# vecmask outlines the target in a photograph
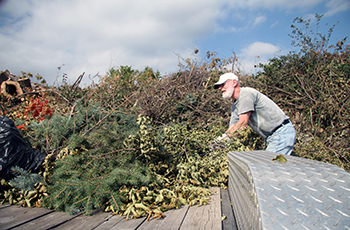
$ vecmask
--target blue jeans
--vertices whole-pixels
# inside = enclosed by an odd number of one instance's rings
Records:
[[[290,155],[292,152],[294,146],[296,135],[296,133],[294,127],[292,123],[287,123],[289,124],[283,125],[278,129],[271,135],[266,139],[266,144],[267,146],[266,151],[268,151],[275,152],[279,154]]]

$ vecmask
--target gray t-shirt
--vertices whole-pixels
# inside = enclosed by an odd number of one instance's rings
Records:
[[[266,139],[271,133],[273,129],[280,125],[284,120],[289,118],[274,102],[265,95],[255,89],[247,87],[241,87],[240,90],[238,99],[232,104],[231,111],[231,115],[230,126],[236,124],[239,120],[239,115],[247,112],[251,112],[248,124],[252,129]]]

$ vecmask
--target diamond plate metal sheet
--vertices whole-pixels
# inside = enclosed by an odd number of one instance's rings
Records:
[[[250,151],[248,152],[229,152],[229,184],[228,188],[238,229],[342,229],[350,229],[350,174],[344,170],[334,165],[293,156],[285,156],[288,161],[284,163],[271,160],[278,154],[265,151]]]

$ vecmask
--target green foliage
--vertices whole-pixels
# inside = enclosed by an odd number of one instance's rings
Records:
[[[68,116],[60,115],[56,112],[50,120],[45,120],[38,123],[32,122],[28,128],[32,130],[29,136],[34,137],[30,141],[33,145],[36,148],[46,152],[59,151],[65,146],[72,150],[82,147],[82,145],[89,149],[98,147],[106,150],[113,151],[114,148],[121,148],[123,145],[123,137],[129,135],[129,132],[133,132],[137,127],[135,123],[135,118],[131,115],[126,115],[121,111],[113,110],[105,111],[98,102],[91,101],[87,104],[84,104],[79,100],[72,108]]]
[[[140,115],[138,119],[139,131],[135,134],[124,140],[124,149],[115,147],[115,151],[107,152],[102,149],[87,149],[83,151],[71,151],[67,154],[63,150],[58,156],[53,174],[49,179],[50,183],[48,188],[50,193],[49,199],[45,199],[44,205],[49,208],[68,212],[77,211],[84,211],[87,215],[95,208],[101,208],[128,215],[133,211],[135,216],[148,214],[157,215],[156,207],[161,207],[162,209],[171,208],[184,204],[193,204],[206,202],[205,194],[193,186],[209,187],[214,185],[224,187],[227,182],[227,164],[221,162],[224,155],[212,157],[205,156],[209,151],[208,143],[212,138],[214,133],[189,129],[185,126],[180,126],[176,124],[159,129],[153,128],[150,119]],[[140,187],[152,192],[152,196],[148,193],[147,203],[128,194],[139,189]],[[193,159],[197,159],[202,164],[201,170],[199,175],[193,171]],[[182,187],[177,187],[184,176],[191,179],[181,182]],[[106,139],[111,138],[106,135],[100,136]],[[195,180],[205,182],[199,185]],[[144,207],[142,213],[137,207]],[[211,178],[219,174],[221,178]],[[164,200],[164,196],[168,196],[168,201]],[[126,192],[130,197],[125,197]],[[168,195],[163,194],[165,190]],[[180,194],[180,190],[185,192]]]
[[[193,185],[206,187],[215,186],[221,186],[225,187],[227,180],[227,162],[226,155],[227,151],[247,151],[255,149],[256,145],[262,139],[251,131],[251,129],[247,129],[240,132],[240,137],[231,140],[231,142],[212,151],[210,147],[211,143],[217,136],[221,135],[221,131],[224,127],[219,126],[211,128],[204,129],[192,127],[184,124],[169,124],[166,126],[154,126],[150,118],[140,115],[137,121],[141,128],[136,135],[132,135],[124,142],[127,149],[135,149],[134,153],[134,157],[149,163],[149,168],[156,175],[160,182],[171,184],[169,178],[175,178],[175,184]],[[163,178],[165,174],[167,178]]]
[[[227,188],[228,180],[228,163],[227,156],[224,152],[220,154],[213,154],[200,157],[199,156],[195,157],[192,156],[187,159],[182,161],[178,164],[176,166],[178,173],[176,177],[176,183],[184,185],[193,185],[202,187],[207,188],[214,186],[216,187]]]
[[[116,93],[117,99],[122,100],[124,100],[123,96],[126,96],[130,94],[130,92],[134,91],[136,87],[135,82],[135,75],[138,73],[129,66],[121,66],[120,69],[115,69],[113,68],[109,70],[109,78],[114,80],[114,85],[110,84],[109,86],[114,87],[113,89]]]
[[[166,126],[154,126],[151,119],[140,114],[137,121],[141,129],[134,135],[129,136],[124,143],[126,147],[135,149],[135,157],[141,157],[150,161],[155,162],[172,157],[172,160],[178,160],[184,157],[203,155],[207,154],[209,150],[209,144],[216,136],[220,127],[218,127],[209,131],[195,128],[192,128],[188,125],[174,124],[170,124]]]
[[[349,160],[349,151],[348,151],[344,153],[338,151],[326,145],[322,139],[322,138],[315,136],[314,137],[310,136],[303,137],[307,140],[300,140],[300,136],[299,139],[298,137],[300,144],[297,145],[299,155],[309,159],[325,162],[333,164],[338,166],[348,171],[350,171]],[[342,141],[346,141],[345,139]]]
[[[328,43],[330,39],[332,33],[336,25],[331,26],[328,31],[328,35],[324,35],[319,32],[321,19],[323,16],[316,13],[315,16],[316,23],[315,24],[315,28],[313,28],[314,23],[312,18],[305,19],[301,17],[296,17],[293,22],[299,24],[299,26],[292,24],[291,26],[292,30],[292,34],[288,34],[292,39],[292,45],[296,47],[300,47],[302,53],[306,54],[310,51],[316,51],[323,50],[328,47]]]
[[[114,206],[114,210],[119,210],[121,205],[119,192],[120,186],[131,185],[144,185],[149,183],[149,177],[147,173],[146,166],[140,164],[132,158],[131,150],[123,149],[123,142],[124,138],[137,129],[136,120],[133,116],[126,115],[122,112],[113,110],[107,111],[103,110],[97,103],[90,103],[86,106],[80,102],[77,102],[71,111],[70,116],[64,116],[56,114],[49,120],[38,123],[31,126],[32,131],[35,135],[35,145],[48,152],[54,152],[57,159],[54,165],[54,170],[48,175],[50,198],[46,200],[45,205],[50,208],[71,212],[75,210],[85,211],[88,215],[93,208],[102,207],[107,202]],[[43,148],[48,145],[50,148]]]
[[[144,165],[141,165],[137,162],[132,162],[130,157],[128,157],[128,151],[116,151],[115,153],[101,154],[97,154],[92,151],[88,151],[73,155],[69,155],[63,159],[58,159],[53,174],[50,178],[51,183],[49,187],[50,197],[44,201],[44,205],[49,208],[69,212],[72,210],[84,211],[88,215],[93,209],[105,207],[106,203],[111,204],[117,213],[122,207],[122,196],[120,189],[124,186],[138,186],[147,185],[151,180]]]
[[[9,182],[4,181],[6,180],[1,180],[1,186],[2,190],[0,192],[0,196],[2,199],[1,204],[7,202],[12,205],[18,205],[30,207],[41,207],[43,197],[48,196],[47,191],[45,184],[41,175],[29,173],[18,167],[15,167],[13,170],[17,172],[18,176]]]
[[[109,71],[106,76],[103,77],[98,85],[92,88],[93,93],[88,96],[89,97],[101,101],[101,106],[108,109],[115,108],[119,106],[125,108],[129,108],[136,105],[138,100],[135,96],[138,92],[143,90],[149,86],[156,82],[160,79],[160,75],[159,71],[153,71],[153,68],[147,67],[142,71],[136,70],[129,66],[120,66],[118,69],[112,68]]]
[[[14,173],[16,176],[16,177],[10,180],[10,183],[13,187],[24,190],[24,191],[29,190],[34,190],[35,184],[40,183],[44,183],[43,176],[33,173],[29,173],[23,169],[17,166],[16,166],[11,169]]]
[[[88,215],[94,208],[101,208],[126,215],[158,215],[166,209],[178,207],[183,204],[201,204],[206,203],[209,192],[202,189],[214,186],[220,186],[224,188],[227,186],[228,170],[226,152],[238,146],[242,149],[248,149],[237,141],[223,149],[219,149],[213,152],[209,152],[209,144],[218,133],[220,129],[202,130],[183,125],[175,124],[159,127],[155,127],[150,118],[140,115],[137,120],[139,131],[125,139],[123,149],[115,147],[115,151],[107,152],[102,149],[87,149],[83,151],[72,151],[68,153],[62,150],[58,157],[53,174],[49,179],[50,183],[48,188],[50,193],[49,199],[45,199],[44,205],[49,208],[68,212],[77,211],[83,211]],[[109,136],[102,136],[106,140]]]

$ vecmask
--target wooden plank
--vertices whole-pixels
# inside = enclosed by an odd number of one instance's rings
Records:
[[[220,189],[221,199],[221,204],[222,216],[223,216],[227,217],[222,221],[222,229],[224,230],[228,230],[237,229],[236,221],[233,213],[233,209],[227,189]]]
[[[120,222],[121,221],[125,220],[126,217],[125,216],[113,215],[112,217],[112,215],[110,216],[104,220],[104,222],[100,224],[100,225],[93,229],[96,230],[101,230],[110,229]]]
[[[116,224],[116,225],[109,229],[114,230],[134,230],[138,228],[146,219],[145,217],[141,218],[126,220],[124,219]]]
[[[41,217],[19,226],[13,229],[19,230],[23,229],[24,230],[44,230],[49,229],[64,223],[77,217],[83,214],[83,213],[78,214],[74,215],[69,215],[68,213],[62,212],[53,212],[49,214]]]
[[[83,215],[75,218],[65,223],[54,228],[52,229],[59,229],[70,230],[68,229],[76,230],[85,229],[83,230],[89,229],[93,229],[93,228],[98,226],[102,223],[103,223],[106,218],[112,214],[105,212],[101,210],[97,210],[90,216]]]
[[[53,212],[47,209],[43,208],[24,208],[20,206],[16,205],[11,205],[11,206],[4,208],[0,209],[0,229],[6,229],[21,225],[27,222],[31,221],[35,219]]]
[[[221,218],[220,189],[217,187],[211,188],[213,194],[210,199],[207,205],[199,206],[191,206],[189,209],[180,229],[183,230],[204,229],[217,230],[221,230],[222,226],[221,225]]]
[[[178,230],[188,210],[189,206],[187,205],[185,206],[184,206],[179,209],[175,209],[169,210],[164,213],[165,217],[161,219],[159,218],[155,218],[148,221],[143,222],[143,224],[136,230],[148,230],[161,229],[174,230]]]

